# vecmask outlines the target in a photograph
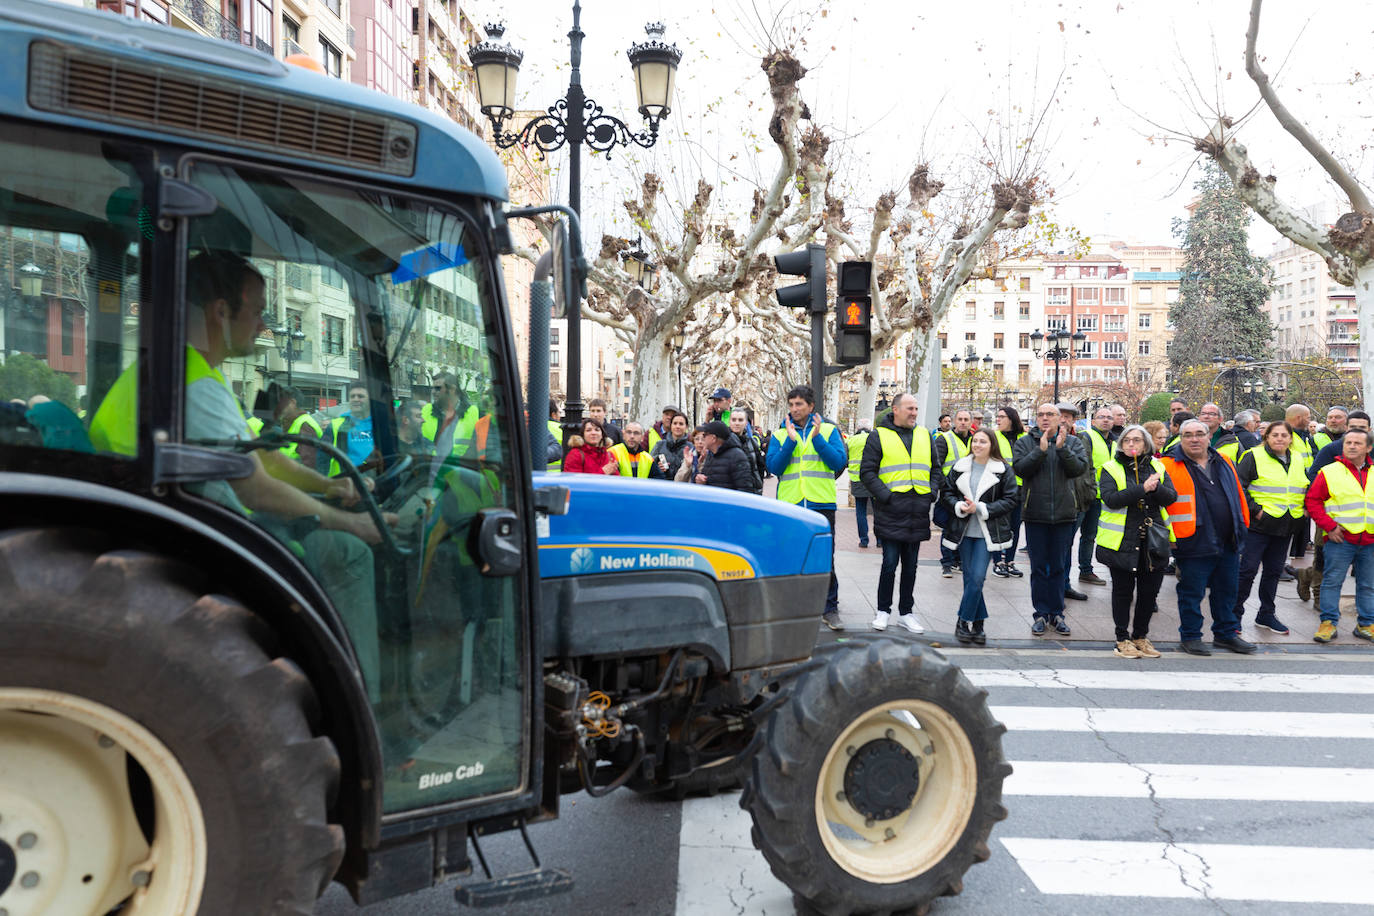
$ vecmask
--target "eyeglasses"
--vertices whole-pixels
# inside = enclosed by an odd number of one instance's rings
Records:
[[[1189,433],[1182,433],[1180,438],[1205,438],[1209,437],[1209,433],[1196,431]]]

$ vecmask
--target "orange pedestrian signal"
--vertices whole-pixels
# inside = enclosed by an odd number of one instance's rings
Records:
[[[843,322],[844,326],[849,327],[863,327],[867,325],[866,314],[866,303],[851,300],[845,306]]]

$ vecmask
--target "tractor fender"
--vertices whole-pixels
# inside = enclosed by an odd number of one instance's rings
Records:
[[[354,654],[343,635],[344,627],[329,601],[281,543],[246,521],[232,537],[177,507],[91,482],[20,473],[0,474],[0,515],[6,528],[58,526],[101,530],[126,538],[128,543],[212,572],[213,586],[230,592],[269,625],[282,641],[282,649],[306,674],[320,699],[323,731],[339,751],[343,771],[336,803],[336,821],[344,826],[348,849],[375,848],[379,841],[381,810],[381,752],[371,711]],[[207,511],[221,513],[218,507],[208,506]]]

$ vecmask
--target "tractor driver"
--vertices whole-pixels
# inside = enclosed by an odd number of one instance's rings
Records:
[[[259,449],[249,453],[254,472],[246,478],[204,483],[201,495],[241,512],[266,513],[287,519],[319,516],[321,527],[301,539],[305,563],[329,594],[352,637],[370,699],[380,700],[380,666],[373,559],[367,545],[380,542],[380,536],[369,515],[342,511],[314,499],[308,494],[321,494],[351,506],[359,497],[350,479],[329,479],[276,450]],[[188,439],[251,439],[241,407],[218,367],[227,358],[253,355],[256,338],[266,329],[261,317],[266,304],[264,278],[248,261],[229,252],[207,252],[194,257],[188,264],[185,434]],[[129,365],[112,387],[91,421],[91,437],[97,447],[133,455],[137,440],[136,386],[137,363]]]

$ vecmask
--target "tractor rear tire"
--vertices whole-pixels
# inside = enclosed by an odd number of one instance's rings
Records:
[[[0,908],[73,914],[102,913],[122,904],[121,914],[228,916],[286,913],[308,915],[343,858],[343,831],[327,817],[341,769],[332,741],[314,732],[319,703],[308,680],[295,664],[272,651],[273,635],[259,619],[232,598],[204,591],[205,576],[187,564],[145,552],[123,549],[106,533],[64,528],[0,531],[0,806],[0,840],[15,852],[19,878],[0,888]],[[74,811],[71,796],[96,800]]]
[[[762,729],[741,803],[753,818],[752,837],[776,876],[793,891],[801,910],[837,916],[926,911],[935,897],[960,893],[967,868],[988,858],[991,826],[1007,816],[1001,801],[1003,779],[1011,772],[1000,747],[1005,727],[991,718],[984,691],[973,686],[953,664],[929,648],[889,636],[862,636],[816,650],[820,664],[800,676],[789,688],[790,698],[772,714]]]

